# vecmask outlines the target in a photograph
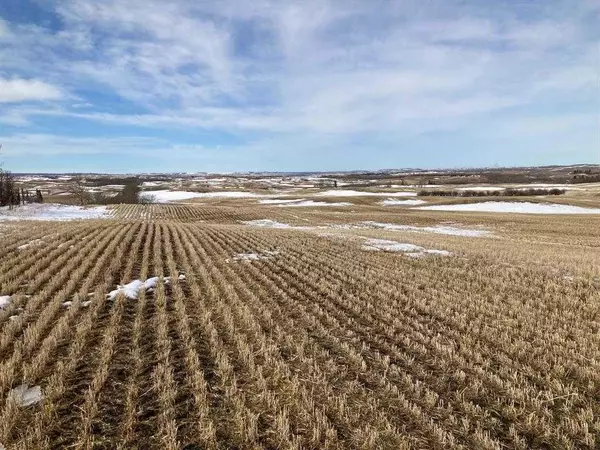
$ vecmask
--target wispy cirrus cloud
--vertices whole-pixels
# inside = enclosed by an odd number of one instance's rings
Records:
[[[129,153],[142,156],[150,151],[163,151],[169,149],[170,145],[164,140],[142,136],[126,137],[82,137],[60,136],[49,134],[39,134],[19,133],[3,139],[3,155],[9,158],[21,156],[43,155],[47,156],[92,154],[101,155],[108,152],[116,152],[124,156]]]

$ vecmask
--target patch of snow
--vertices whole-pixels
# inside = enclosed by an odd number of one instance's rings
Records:
[[[33,246],[37,246],[45,244],[43,243],[45,242],[41,239],[36,239],[26,244],[21,245],[16,248],[19,250],[23,250],[27,248]]]
[[[146,280],[146,281],[142,283],[142,286],[146,289],[152,289],[156,288],[157,285],[159,280],[159,277],[151,277]],[[166,282],[168,278],[164,276],[164,281]],[[135,283],[135,282],[136,281],[132,282]],[[140,280],[135,280],[138,281]]]
[[[52,179],[47,177],[35,177],[27,176],[24,176],[20,177],[15,177],[20,181],[52,181]]]
[[[279,251],[272,251],[266,250],[259,253],[254,253],[250,252],[246,253],[239,253],[234,256],[233,261],[253,261],[265,259],[269,259],[279,254]]]
[[[373,250],[395,251],[400,252],[420,252],[424,250],[424,248],[416,245],[405,243],[399,243],[395,241],[386,240],[380,239],[368,239],[363,247],[364,249]]]
[[[119,190],[125,187],[125,185],[121,184],[108,184],[110,185],[106,185],[98,186],[97,189],[102,190],[112,190],[119,189]]]
[[[246,261],[258,260],[261,259],[260,255],[256,253],[240,253],[235,255],[233,259],[237,261],[241,260]]]
[[[375,196],[398,197],[413,197],[417,195],[417,192],[364,192],[352,190],[329,190],[327,191],[319,192],[314,195],[320,196],[335,197],[343,197],[366,196]]]
[[[448,251],[444,250],[432,249],[426,249],[424,253],[428,254],[432,254],[444,256],[448,256],[452,255],[452,253]]]
[[[82,301],[81,306],[85,308],[90,306],[89,305],[92,303],[90,300],[88,300],[83,302]]]
[[[138,279],[124,285],[118,285],[116,289],[107,294],[107,298],[110,300],[116,299],[119,294],[123,294],[128,299],[134,300],[138,298],[139,293],[143,290],[149,292],[154,291],[160,279],[159,277],[151,277],[144,281]],[[171,277],[163,277],[164,284],[171,284]]]
[[[416,258],[428,255],[429,254],[444,256],[451,256],[450,252],[444,250],[428,249],[417,245],[406,243],[401,243],[394,241],[379,239],[367,239],[362,248],[365,250],[377,251],[400,252],[405,253],[407,256]]]
[[[434,205],[415,208],[420,210],[478,212],[503,213],[528,214],[600,214],[600,209],[596,208],[586,208],[570,205],[543,203],[517,202],[484,202],[480,203],[461,204],[445,205]]]
[[[35,220],[62,221],[105,218],[110,215],[110,212],[105,206],[85,207],[69,205],[53,204],[29,204],[10,209],[7,207],[0,207],[0,221],[7,220]]]
[[[119,294],[123,294],[126,298],[131,299],[137,299],[139,293],[144,286],[144,282],[140,280],[135,280],[125,285],[120,285],[114,290],[110,292],[107,296],[110,300],[114,300]]]
[[[391,185],[388,187],[395,188],[436,188],[447,187],[447,185],[426,184],[420,184],[422,185],[416,184],[417,185],[412,184],[414,185]]]
[[[301,201],[297,202],[275,205],[278,207],[335,207],[352,206],[352,203],[346,202],[327,202],[308,200],[304,200],[306,201]]]
[[[11,303],[11,296],[7,295],[3,295],[5,296],[0,296],[0,309],[2,309]]]
[[[259,202],[257,203],[264,204],[273,204],[277,205],[282,204],[293,203],[298,202],[305,201],[305,199],[262,199],[264,200],[259,200]]]
[[[199,193],[201,192],[178,191],[159,190],[155,191],[149,191],[142,193],[142,196],[153,197],[157,203],[161,203],[198,198],[255,198],[266,197],[265,195],[257,194],[249,192],[233,191],[207,192]]]
[[[413,200],[403,200],[387,199],[380,202],[380,203],[385,206],[410,206],[419,205],[427,203],[426,201],[422,200],[415,199]]]
[[[476,187],[464,187],[458,188],[455,190],[462,191],[484,192],[487,191],[503,191],[507,189],[505,187],[491,186],[478,186]]]
[[[317,227],[305,226],[294,226],[287,224],[268,219],[260,219],[258,220],[246,221],[242,221],[243,224],[254,226],[266,228],[275,228],[295,230],[314,230],[320,228],[328,228],[324,227],[315,226]]]
[[[516,188],[521,188],[525,189],[532,188],[540,188],[557,189],[578,190],[582,189],[578,187],[573,187],[572,185],[562,184],[557,184],[535,183],[531,184],[518,184],[510,186]]]
[[[36,386],[30,387],[26,384],[23,384],[11,390],[8,395],[8,398],[14,400],[19,406],[26,407],[37,403],[41,401],[43,397],[40,386]]]
[[[473,237],[491,236],[493,234],[489,231],[485,230],[469,229],[438,225],[436,226],[428,226],[422,227],[407,225],[400,225],[388,223],[383,223],[371,221],[362,222],[362,225],[375,228],[379,228],[389,230],[430,233],[456,236]]]
[[[288,228],[292,227],[288,224],[283,223],[268,219],[260,219],[258,220],[244,221],[245,224],[255,226],[269,228]]]

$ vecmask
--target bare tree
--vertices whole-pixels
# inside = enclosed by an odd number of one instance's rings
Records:
[[[75,197],[82,206],[90,203],[91,197],[90,192],[86,188],[85,184],[81,178],[78,178],[69,185],[68,192]]]
[[[11,208],[16,205],[19,205],[20,199],[19,191],[15,183],[14,178],[10,171],[4,170],[0,162],[0,206],[10,206]],[[0,142],[0,152],[2,148],[2,144]]]

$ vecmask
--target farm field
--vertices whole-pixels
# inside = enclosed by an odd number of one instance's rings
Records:
[[[0,442],[6,449],[232,449],[595,449],[600,445],[600,234],[597,215],[550,215],[435,211],[379,205],[385,197],[361,199],[332,197],[330,202],[352,202],[350,206],[288,208],[250,198],[203,204],[112,205],[106,216],[66,222],[14,220],[0,222]]]
[[[600,450],[600,222],[599,45],[600,0],[497,1],[191,0],[0,0],[0,450]]]

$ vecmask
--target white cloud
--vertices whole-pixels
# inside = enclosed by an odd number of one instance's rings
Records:
[[[127,137],[107,138],[98,136],[81,138],[66,136],[46,134],[34,134],[23,133],[2,138],[3,148],[3,156],[10,157],[29,155],[71,155],[115,153],[122,154],[137,154],[142,155],[149,151],[161,152],[170,147],[167,143],[159,139],[143,137]]]
[[[64,97],[60,89],[43,81],[31,79],[31,80],[17,78],[7,79],[0,78],[0,103],[13,103],[29,101],[36,101],[57,100]]]
[[[595,128],[600,126],[599,119],[597,114],[561,114],[552,116],[534,116],[503,119],[494,123],[494,126],[484,131],[480,130],[478,133],[482,135],[502,138],[507,136],[529,138],[534,138],[538,136],[551,137],[555,135],[563,135],[589,133],[593,133]],[[536,151],[543,152],[545,148],[541,148]]]

